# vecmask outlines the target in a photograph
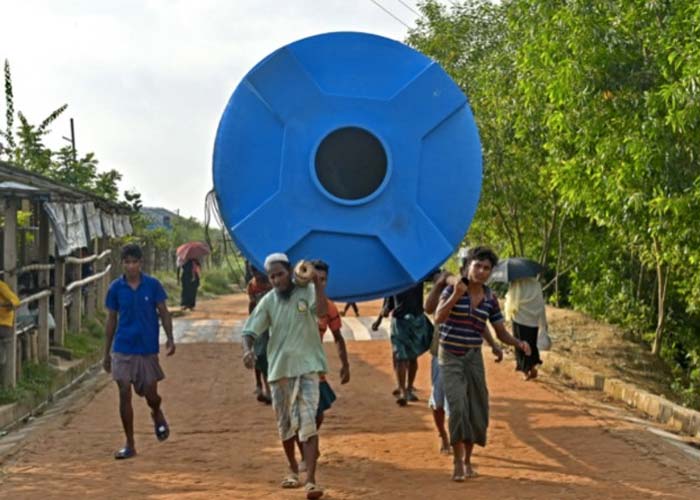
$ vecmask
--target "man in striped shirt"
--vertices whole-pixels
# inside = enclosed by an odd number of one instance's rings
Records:
[[[498,260],[496,255],[489,247],[476,247],[471,249],[463,260],[460,271],[462,279],[443,291],[435,316],[435,322],[440,324],[440,342],[438,356],[447,401],[451,411],[449,421],[450,443],[453,447],[454,467],[452,479],[456,481],[464,481],[465,477],[476,476],[471,464],[471,456],[474,444],[485,446],[488,423],[488,394],[481,351],[487,320],[491,323],[499,340],[522,350],[526,355],[530,355],[529,345],[514,338],[504,327],[504,319],[496,297],[485,284]]]

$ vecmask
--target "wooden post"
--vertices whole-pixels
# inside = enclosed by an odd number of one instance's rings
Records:
[[[30,359],[32,363],[36,363],[39,361],[38,356],[38,336],[37,332],[33,331],[29,333],[28,339],[29,343],[29,347]]]
[[[49,313],[49,297],[45,297],[39,300],[38,319],[38,360],[41,362],[48,361],[49,357],[49,323],[48,319]],[[50,239],[49,228],[49,219],[41,204],[37,204],[37,209],[39,213],[39,239],[38,243],[39,253],[39,263],[44,264],[49,264],[49,243]],[[39,271],[39,286],[42,290],[48,288],[50,271]]]
[[[105,279],[99,279],[94,283],[95,295],[95,304],[96,310],[100,312],[104,310],[104,299],[105,289],[104,287]],[[109,256],[95,262],[94,271],[95,275],[101,273],[106,267]],[[106,248],[104,244],[104,238],[99,238],[95,240],[95,253],[98,255],[102,253]]]
[[[110,273],[110,281],[117,279],[121,275],[123,271],[121,261],[121,249],[117,243],[113,240],[109,240],[109,245],[112,249],[111,258],[112,267]]]
[[[81,330],[82,310],[82,287],[77,287],[72,292],[72,299],[69,314],[69,330],[75,334],[79,334]],[[82,264],[72,264],[75,268],[75,273],[73,273],[73,277],[74,281],[78,281],[82,279]]]
[[[20,337],[16,337],[15,352],[15,374],[14,372],[15,380],[15,384],[19,380],[21,376],[22,368],[23,345],[23,341],[26,337],[26,335],[21,335]]]
[[[95,318],[96,304],[96,282],[91,282],[87,287],[87,294],[86,309],[85,313],[87,318],[93,319]]]
[[[16,239],[17,231],[17,211],[18,203],[16,199],[6,198],[4,204],[4,223],[3,260],[5,272],[3,276],[4,281],[13,291],[17,291],[17,275],[16,271],[17,259]],[[16,370],[17,364],[17,342],[14,324],[8,331],[3,333],[8,333],[0,338],[0,383],[4,387],[12,387],[16,386],[17,376]]]
[[[65,327],[65,323],[66,310],[64,306],[65,272],[65,261],[63,257],[57,256],[55,260],[55,274],[54,299],[54,316],[56,325],[55,327],[53,340],[55,345],[60,346],[64,346]]]

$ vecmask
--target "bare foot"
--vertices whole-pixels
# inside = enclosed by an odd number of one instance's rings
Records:
[[[446,437],[441,437],[441,442],[440,451],[439,449],[440,454],[448,455],[452,453],[448,438],[445,436]]]
[[[465,463],[460,460],[454,460],[454,467],[452,476],[452,480],[456,482],[464,482],[465,478]]]
[[[478,476],[478,474],[474,468],[472,467],[471,463],[466,463],[464,464],[465,470],[465,477],[468,478],[474,478]]]

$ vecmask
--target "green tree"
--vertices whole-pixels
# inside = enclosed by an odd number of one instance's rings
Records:
[[[700,208],[700,107],[697,99],[700,80],[700,3],[688,0],[669,2],[631,2],[622,0],[551,2],[528,0],[504,0],[499,3],[471,0],[447,6],[431,0],[421,3],[422,16],[407,42],[439,61],[467,93],[480,131],[484,160],[483,197],[467,238],[469,242],[488,241],[504,254],[535,256],[555,269],[555,299],[619,323],[650,341],[652,350],[677,369],[679,388],[689,395],[700,386],[700,257],[700,228],[696,218]]]
[[[698,4],[693,2],[649,2],[641,6],[630,2],[611,0],[606,2],[569,2],[565,4],[518,2],[514,22],[526,26],[538,25],[538,30],[520,30],[525,36],[518,61],[521,71],[530,75],[530,79],[518,81],[520,90],[531,99],[545,99],[548,174],[568,202],[613,236],[621,250],[628,251],[656,276],[656,324],[652,352],[660,353],[666,329],[669,309],[667,297],[674,280],[673,270],[687,249],[687,214],[670,208],[693,202],[693,184],[698,176],[698,112],[691,106],[694,78],[689,76],[683,81],[681,60],[697,59],[697,27],[692,25],[698,14]]]
[[[121,178],[121,174],[115,170],[104,172],[97,172],[98,160],[92,152],[80,157],[72,147],[64,147],[56,152],[47,147],[44,142],[45,138],[50,132],[49,126],[65,112],[67,105],[62,105],[47,116],[38,126],[31,124],[19,110],[16,114],[20,125],[15,129],[15,108],[10,63],[5,59],[4,68],[4,82],[6,111],[5,116],[5,129],[0,131],[0,136],[5,142],[4,148],[0,148],[0,158],[4,158],[15,165],[25,169],[66,183],[76,188],[86,190],[114,201],[118,198],[118,182]]]

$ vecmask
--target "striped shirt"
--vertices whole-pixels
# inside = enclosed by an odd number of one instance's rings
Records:
[[[440,344],[445,351],[460,356],[465,355],[468,348],[480,347],[484,341],[482,336],[487,320],[493,325],[504,321],[497,298],[488,287],[484,286],[485,295],[478,307],[472,308],[469,294],[465,293],[455,304],[448,317],[440,326]],[[453,292],[453,286],[448,286],[441,295],[441,301],[447,300]]]

